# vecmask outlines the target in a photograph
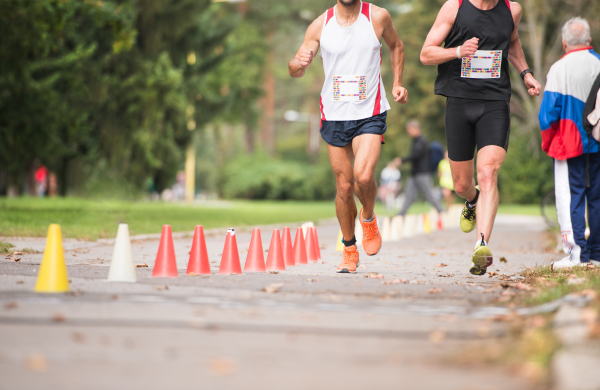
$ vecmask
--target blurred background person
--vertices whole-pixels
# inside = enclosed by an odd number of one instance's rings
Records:
[[[427,140],[422,133],[420,122],[416,120],[410,120],[407,125],[407,133],[413,140],[411,152],[409,156],[401,159],[400,163],[411,162],[412,164],[410,174],[407,184],[405,194],[405,200],[401,210],[398,215],[405,216],[409,208],[415,201],[419,192],[422,193],[426,200],[434,206],[440,215],[444,210],[433,192],[431,171],[430,168],[430,159]],[[441,226],[441,214],[437,225]]]
[[[36,162],[37,165],[40,165],[36,168],[35,172],[36,192],[38,197],[43,197],[46,193],[47,185],[48,169],[44,165],[39,162]]]
[[[591,45],[590,27],[587,21],[581,18],[573,18],[568,20],[562,29],[562,45],[566,54],[550,68],[539,114],[539,121],[542,132],[542,148],[549,156],[554,158],[555,193],[557,210],[564,250],[566,257],[552,264],[553,269],[568,268],[592,261],[600,265],[600,199],[600,147],[596,140],[586,134],[583,124],[583,110],[593,85],[600,72],[600,55],[595,53]],[[586,199],[589,214],[590,237],[585,239],[586,223]]]
[[[447,150],[444,154],[444,158],[439,162],[438,167],[438,175],[440,186],[442,190],[443,199],[445,200],[447,209],[454,203],[454,196],[455,198],[452,176],[450,167],[450,163]]]
[[[400,158],[396,157],[386,165],[386,166],[382,171],[380,177],[380,185],[378,189],[378,195],[381,202],[385,204],[387,210],[392,210],[395,206],[395,201],[401,188],[401,174],[399,168],[401,164]]]

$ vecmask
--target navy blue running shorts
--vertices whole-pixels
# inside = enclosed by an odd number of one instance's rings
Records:
[[[320,131],[323,139],[327,144],[338,147],[343,147],[350,143],[356,137],[363,134],[376,134],[382,136],[382,143],[384,143],[383,136],[387,129],[386,119],[387,117],[387,112],[386,112],[367,118],[359,120],[347,121],[322,121],[321,127]]]

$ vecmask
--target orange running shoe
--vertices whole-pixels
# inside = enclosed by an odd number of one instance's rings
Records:
[[[371,256],[375,255],[381,250],[382,240],[377,223],[377,219],[375,215],[371,222],[367,222],[363,221],[362,214],[363,208],[361,208],[359,215],[359,220],[361,224],[363,231],[363,236],[362,245],[364,250],[367,255]]]
[[[356,245],[353,245],[348,247],[344,247],[343,254],[343,261],[338,265],[337,270],[338,273],[356,273],[357,266],[359,265],[359,254]]]

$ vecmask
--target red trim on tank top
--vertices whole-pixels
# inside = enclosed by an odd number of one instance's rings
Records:
[[[509,10],[511,10],[510,0],[505,0],[505,2]]]
[[[322,102],[322,97],[320,97],[320,103],[321,117],[321,121],[326,120],[324,113],[324,108]]]
[[[329,24],[328,23],[334,15],[334,8],[331,8],[327,10],[326,22],[325,25]]]
[[[462,6],[463,0],[458,0],[459,4],[459,8]]]
[[[569,54],[574,52],[587,50],[591,50],[594,48],[591,46],[587,46],[589,47],[585,47],[577,49],[572,50],[564,54],[561,58],[563,58]]]
[[[371,21],[370,14],[370,4],[368,3],[363,2],[362,5],[361,13],[366,16],[369,21]]]
[[[381,113],[381,75],[379,75],[378,80],[378,87],[376,99],[374,107],[373,116],[378,115]]]

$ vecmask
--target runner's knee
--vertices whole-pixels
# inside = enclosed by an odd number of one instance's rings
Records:
[[[373,184],[374,182],[373,177],[370,173],[366,173],[360,172],[362,173],[355,173],[355,179],[358,186],[362,188],[367,187]]]
[[[471,178],[467,178],[463,179],[459,179],[454,182],[454,187],[455,191],[459,196],[468,193],[471,189],[473,185],[473,179]]]
[[[500,168],[493,165],[487,165],[477,169],[477,175],[478,185],[482,188],[493,188],[496,184],[497,180],[498,168]]]
[[[337,193],[339,197],[344,198],[349,198],[354,196],[353,182],[347,179],[343,179],[339,178],[341,179],[336,180]]]

